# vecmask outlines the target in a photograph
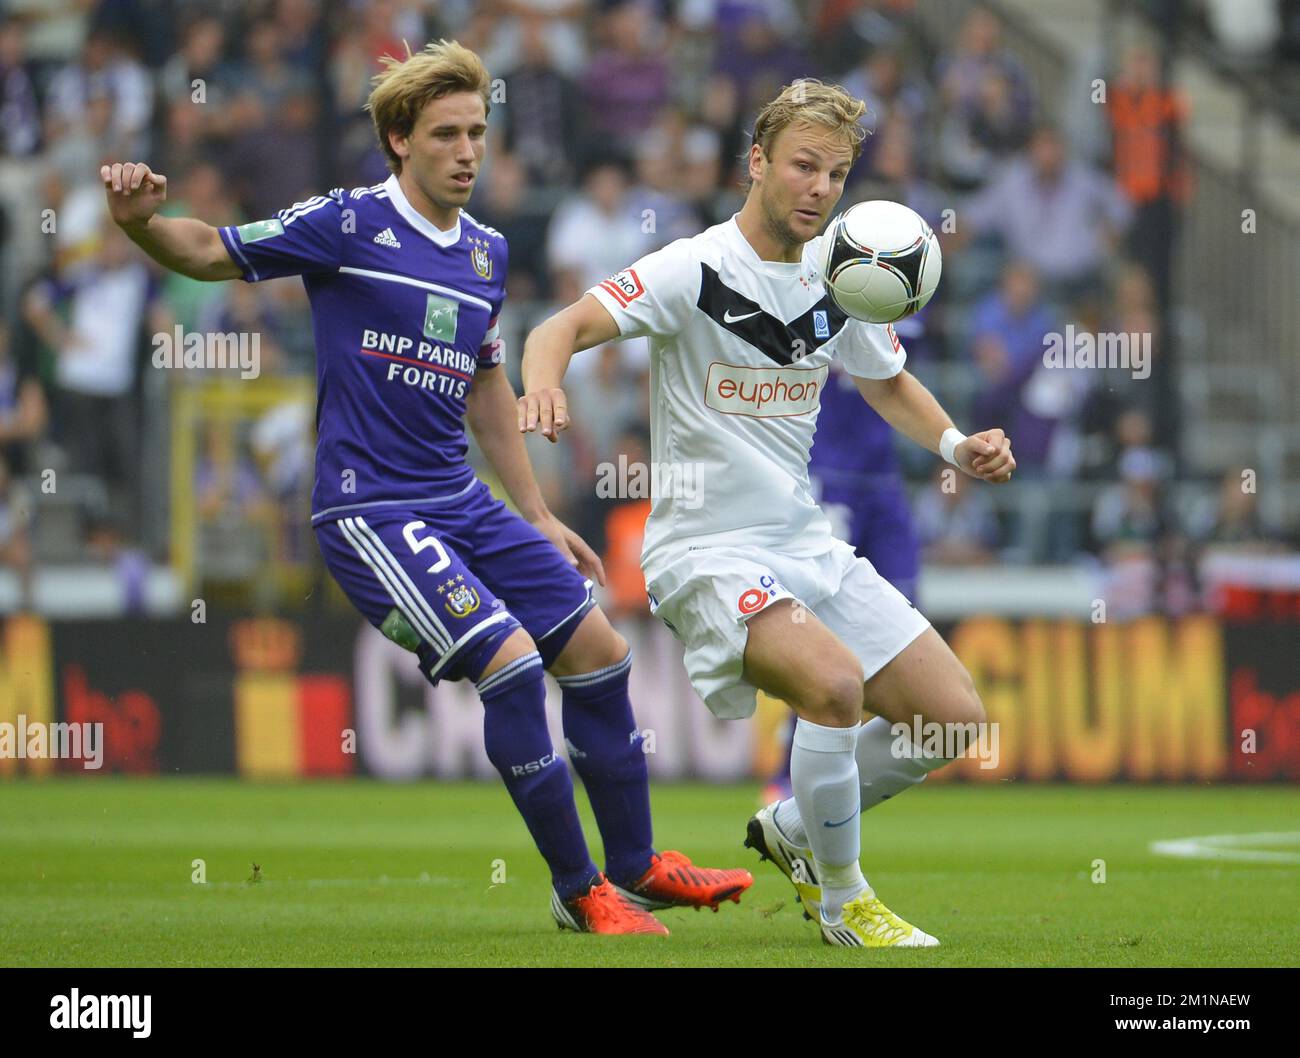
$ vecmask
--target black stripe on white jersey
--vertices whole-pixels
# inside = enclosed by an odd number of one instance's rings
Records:
[[[713,268],[701,263],[702,275],[697,307],[722,327],[748,343],[779,364],[788,365],[795,361],[794,351],[802,350],[805,357],[832,339],[841,329],[849,317],[825,295],[789,325],[766,312],[758,303],[727,286]],[[828,334],[817,335],[814,314],[820,311],[826,312]]]

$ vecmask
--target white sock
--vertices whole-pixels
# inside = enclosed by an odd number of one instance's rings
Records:
[[[877,716],[860,727],[855,754],[861,782],[861,809],[865,811],[921,783],[930,772],[950,762],[948,758],[924,757],[919,749],[906,738],[906,755],[898,751],[899,737],[891,733],[892,724],[885,717]]]
[[[884,717],[878,716],[859,727],[855,752],[861,785],[861,810],[866,811],[922,782],[930,772],[951,762],[944,758],[925,758],[918,747],[913,747],[911,757],[895,755],[896,736],[891,733],[892,724]],[[775,812],[775,822],[782,833],[792,844],[808,847],[807,835],[795,799],[786,799],[779,803]]]
[[[834,868],[823,868],[819,865],[822,898],[821,903],[821,916],[829,924],[836,924],[842,920],[843,905],[864,893],[875,895],[862,873],[858,862],[846,866]]]
[[[855,752],[859,725],[848,728],[835,728],[814,724],[800,717],[796,724],[791,759],[791,781],[800,817],[805,822],[806,838],[812,849],[822,891],[823,916],[831,923],[839,921],[842,904],[867,888],[859,865],[861,792]]]

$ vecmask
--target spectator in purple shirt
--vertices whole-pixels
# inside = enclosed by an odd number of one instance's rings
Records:
[[[633,153],[637,137],[653,123],[659,111],[669,100],[668,64],[662,50],[653,46],[655,33],[660,29],[646,4],[638,0],[625,0],[607,13],[600,24],[603,45],[591,59],[581,83],[588,114],[589,134],[603,142],[603,146]]]
[[[935,75],[946,107],[972,113],[977,109],[989,73],[1001,74],[1009,81],[1014,108],[1021,116],[1023,121],[1028,121],[1032,112],[1032,98],[1028,79],[1022,67],[1001,45],[1002,24],[998,16],[987,8],[977,7],[971,10],[963,24],[954,49],[939,60]]]
[[[999,287],[987,295],[973,309],[970,319],[970,332],[976,336],[990,332],[998,334],[1007,349],[1012,365],[1019,366],[1042,359],[1045,334],[1057,328],[1054,318],[1042,301],[1038,277],[1032,266],[1022,261],[1012,261],[1004,268]]]
[[[1117,237],[1130,221],[1131,209],[1111,179],[1088,165],[1068,158],[1059,131],[1045,124],[1035,131],[1025,155],[1008,164],[988,185],[959,208],[955,245],[959,246],[974,236],[997,235],[1011,257],[1026,261],[1036,268],[1048,286],[1050,299],[1072,300],[1096,291],[1101,283],[1101,265],[1113,255]]]
[[[732,80],[736,85],[742,110],[747,114],[755,112],[764,102],[797,77],[814,75],[817,71],[808,61],[801,47],[801,35],[807,27],[788,0],[711,0],[702,0],[689,6],[695,8],[696,22],[711,21],[716,43],[715,70]]]
[[[15,21],[0,22],[0,157],[16,158],[33,155],[40,143],[40,116],[32,80],[27,69],[24,39],[21,24]]]

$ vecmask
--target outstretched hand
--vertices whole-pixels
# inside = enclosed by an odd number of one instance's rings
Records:
[[[166,199],[167,178],[161,174],[154,173],[147,164],[127,162],[101,166],[101,179],[105,187],[109,210],[113,220],[122,227],[146,223],[160,208]]]
[[[954,449],[954,455],[962,470],[973,477],[996,484],[1008,483],[1017,464],[1011,450],[1011,443],[1002,430],[996,428],[970,435]]]
[[[567,409],[567,399],[562,388],[550,388],[527,393],[517,400],[519,431],[525,433],[535,432],[540,426],[541,434],[553,443],[558,442],[558,433],[568,428],[570,422]]]
[[[550,513],[545,517],[531,524],[553,543],[569,563],[577,568],[582,575],[604,586],[606,582],[603,564],[598,556],[578,534],[566,526]]]

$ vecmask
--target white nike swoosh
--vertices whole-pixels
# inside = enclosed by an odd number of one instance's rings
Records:
[[[742,320],[750,318],[759,314],[763,310],[759,310],[743,315],[733,316],[728,309],[724,314],[724,322],[729,323],[738,322]]]

